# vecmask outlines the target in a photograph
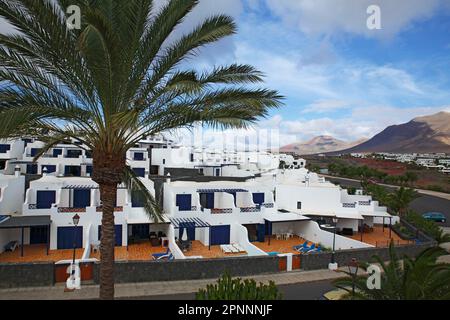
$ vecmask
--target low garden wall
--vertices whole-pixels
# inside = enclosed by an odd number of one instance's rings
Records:
[[[368,262],[372,261],[372,257],[376,255],[380,257],[385,261],[389,260],[389,248],[375,248],[353,249],[335,252],[335,260],[339,266],[346,266],[350,262],[352,258],[356,258],[360,262]],[[302,255],[301,258],[301,269],[304,270],[326,269],[331,261],[332,253],[328,252],[321,253],[317,253]],[[410,257],[414,257],[424,250],[435,246],[434,242],[411,245],[406,245],[396,246],[395,249],[397,255],[400,259],[405,255]]]
[[[10,263],[0,264],[0,289],[24,287],[53,286],[55,282],[54,279],[54,263],[45,262],[47,263]]]
[[[148,261],[120,261],[115,264],[115,279],[116,283],[131,283],[142,282],[165,281],[208,279],[218,278],[227,271],[232,276],[242,276],[255,275],[269,273],[275,273],[279,271],[279,261],[286,258],[266,256],[260,257],[245,257],[214,259],[206,259],[176,260],[168,262]],[[94,264],[94,282],[98,284],[99,276],[99,264]]]

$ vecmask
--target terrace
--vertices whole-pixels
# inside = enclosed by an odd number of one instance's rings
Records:
[[[382,226],[374,226],[373,231],[369,232],[365,232],[362,234],[359,232],[355,233],[351,236],[346,236],[349,238],[360,241],[378,247],[386,247],[390,245],[391,239],[393,240],[395,245],[402,245],[411,244],[411,240],[404,240],[399,237],[396,233],[392,231],[387,227],[383,228]]]
[[[193,242],[192,240],[192,248],[189,250],[182,253],[188,258],[191,257],[196,257],[201,256],[204,258],[211,258],[209,259],[216,258],[232,257],[241,256],[245,256],[248,254],[244,253],[224,253],[218,245],[212,245],[209,250],[209,247],[204,245],[199,241],[194,240]]]
[[[4,252],[0,254],[0,263],[16,263],[39,262],[55,262],[63,260],[71,260],[73,257],[73,249],[57,250],[50,250],[48,256],[46,253],[46,244],[42,245],[24,245],[24,255],[22,258],[20,247],[13,252]],[[168,248],[161,246],[155,247],[148,243],[133,244],[128,247],[115,247],[115,261],[145,261],[152,260],[152,254],[165,252]],[[76,259],[81,259],[84,251],[83,247],[76,250]],[[100,251],[90,253],[90,258],[100,259]]]
[[[275,236],[266,236],[265,241],[263,242],[253,242],[253,246],[254,245],[267,253],[276,252],[280,254],[290,253],[294,254],[298,254],[299,252],[293,249],[293,247],[304,243],[305,239],[299,237],[294,235],[290,238],[284,239],[279,239]],[[312,243],[308,241],[308,245],[312,245]]]

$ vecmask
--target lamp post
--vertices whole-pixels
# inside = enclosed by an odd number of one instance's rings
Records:
[[[333,225],[333,241],[332,250],[331,261],[329,264],[329,269],[332,270],[337,270],[338,266],[336,262],[335,261],[335,250],[336,232],[338,219],[335,215],[332,219]]]
[[[358,272],[358,268],[359,268],[357,260],[354,258],[352,258],[351,262],[350,262],[348,267],[349,269],[349,273],[351,274],[352,278],[352,299],[354,298],[355,292],[355,287],[356,277]]]
[[[79,222],[80,218],[81,217],[77,214],[75,214],[72,219],[73,221],[74,228],[73,241],[73,262],[72,266],[71,275],[74,276],[75,272],[75,267],[76,249],[76,228]]]

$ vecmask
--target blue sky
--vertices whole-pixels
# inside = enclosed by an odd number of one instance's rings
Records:
[[[266,75],[266,87],[277,90],[286,97],[285,107],[272,111],[269,118],[261,121],[256,128],[272,129],[277,134],[280,145],[307,140],[315,136],[324,134],[348,141],[371,137],[389,125],[406,122],[415,117],[435,113],[443,110],[450,111],[450,0],[204,0],[200,0],[200,4],[176,31],[178,35],[192,29],[202,19],[216,13],[225,13],[234,17],[239,29],[237,34],[204,49],[188,64],[200,70],[209,69],[220,64],[245,63],[254,65]],[[368,16],[366,10],[369,5],[378,5],[381,10],[381,30],[368,30],[366,23]],[[206,129],[206,137],[213,139],[224,134]],[[0,21],[0,32],[9,27]],[[156,0],[157,7],[168,0]],[[259,133],[254,132],[244,134],[254,136]]]
[[[214,65],[235,62],[252,64],[266,74],[266,86],[280,91],[286,98],[286,105],[282,109],[273,111],[268,119],[261,121],[260,127],[279,129],[281,145],[299,140],[303,141],[322,134],[327,134],[343,140],[354,140],[365,137],[369,138],[389,125],[406,122],[417,116],[432,114],[443,110],[450,111],[450,2],[442,0],[238,0],[231,0],[213,3],[209,0],[202,0],[197,11],[192,14],[194,19],[216,12],[227,13],[235,17],[239,30],[237,35],[203,51],[195,61],[199,68],[208,68]],[[368,30],[366,23],[367,17],[366,8],[372,4],[380,5],[382,30]]]

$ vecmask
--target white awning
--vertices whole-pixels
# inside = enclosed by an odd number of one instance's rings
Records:
[[[367,217],[383,217],[390,218],[393,216],[391,215],[385,211],[375,211],[373,212],[361,212],[361,215]]]
[[[328,217],[335,217],[339,219],[350,219],[363,220],[364,218],[360,213],[354,212],[349,213],[343,212],[326,212],[328,211],[318,212],[309,211],[304,210],[306,211],[301,213],[307,216]]]

